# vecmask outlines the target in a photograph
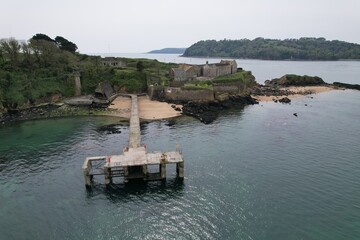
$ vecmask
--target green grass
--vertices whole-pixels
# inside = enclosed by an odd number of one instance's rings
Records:
[[[217,77],[212,80],[215,83],[235,82],[239,82],[243,83],[245,82],[245,78],[244,73],[246,71],[239,71],[239,72],[229,75]]]
[[[212,84],[210,85],[205,82],[203,83],[187,83],[183,85],[185,86],[181,87],[184,90],[200,90],[204,89],[209,90],[213,90],[213,88]]]

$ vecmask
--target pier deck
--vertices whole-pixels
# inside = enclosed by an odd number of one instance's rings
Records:
[[[113,177],[123,177],[125,183],[132,179],[141,179],[146,181],[155,180],[162,180],[166,178],[166,164],[176,164],[176,172],[178,178],[183,179],[184,175],[184,162],[182,154],[178,148],[176,151],[168,152],[154,152],[148,153],[146,150],[146,146],[141,146],[140,127],[140,123],[138,111],[138,103],[136,95],[130,95],[132,101],[129,138],[129,146],[125,148],[122,155],[101,156],[95,157],[90,157],[86,158],[82,168],[83,170],[86,186],[91,187],[93,176],[98,175],[105,175],[105,184],[111,184]],[[148,165],[159,165],[159,172],[153,173],[148,172]]]

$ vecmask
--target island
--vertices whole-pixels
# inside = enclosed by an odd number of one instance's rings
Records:
[[[162,48],[164,49],[157,50],[153,50],[147,53],[150,54],[184,54],[184,53],[186,50],[186,48]]]
[[[281,40],[273,39],[257,38],[253,40],[246,39],[236,40],[230,40],[226,39],[218,41],[212,40],[200,41],[187,48],[183,55],[185,57],[221,57],[244,59],[279,60],[346,60],[360,60],[360,45],[358,44],[335,40],[331,41],[327,40],[324,38],[311,38],[289,39]]]
[[[215,62],[205,62],[201,64],[186,64],[164,63],[155,60],[92,56],[78,53],[76,44],[60,36],[53,39],[44,34],[36,34],[28,42],[21,42],[15,39],[1,39],[0,44],[0,122],[4,123],[21,120],[69,116],[90,115],[115,116],[130,119],[130,101],[127,94],[139,94],[139,118],[147,121],[177,117],[183,115],[193,116],[206,124],[212,123],[220,115],[222,111],[233,107],[240,108],[250,104],[256,104],[260,101],[271,101],[289,103],[293,97],[324,91],[328,91],[338,87],[356,88],[359,86],[343,86],[327,84],[318,76],[302,76],[287,74],[277,79],[266,81],[264,85],[258,84],[251,71],[240,68],[235,60],[222,60]]]

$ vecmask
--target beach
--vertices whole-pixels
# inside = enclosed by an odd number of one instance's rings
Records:
[[[305,95],[315,94],[319,93],[332,91],[337,90],[339,90],[339,88],[335,88],[331,86],[293,86],[289,87],[284,87],[279,89],[281,90],[285,90],[295,93],[293,94],[288,95],[272,96],[274,95],[267,96],[253,95],[251,96],[261,102],[266,102],[280,99],[286,97],[290,99],[292,99],[307,96]]]
[[[172,118],[176,117],[181,116],[181,112],[175,110],[170,103],[156,101],[152,100],[151,101],[147,95],[138,97],[139,113],[140,119],[147,120],[156,120]],[[291,99],[307,96],[308,95],[337,90],[338,89],[331,86],[293,86],[281,88],[281,90],[285,90],[295,93],[293,94],[277,96],[269,95],[271,96],[265,96],[253,95],[252,97],[256,99],[261,102],[266,102],[280,99],[284,97]],[[111,104],[108,108],[112,113],[109,115],[125,118],[130,118],[131,110],[131,98],[123,96],[118,96]],[[176,105],[176,107],[182,108],[182,105]]]
[[[177,117],[181,115],[181,112],[175,110],[172,106],[174,104],[169,104],[169,103],[150,100],[148,96],[139,96],[138,99],[139,111],[139,115],[140,119],[147,120],[155,120],[171,118]],[[112,115],[125,118],[130,118],[131,110],[131,99],[128,97],[118,96],[111,104],[108,108],[114,111]],[[176,105],[176,107],[183,107],[180,105]]]

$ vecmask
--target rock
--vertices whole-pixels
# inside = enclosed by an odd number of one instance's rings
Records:
[[[229,107],[233,106],[233,102],[232,101],[228,99],[229,100],[221,101],[221,106],[226,109],[227,108],[231,108]]]
[[[120,126],[122,125],[114,124],[110,124],[112,125],[107,125],[99,127],[97,130],[97,131],[106,133],[107,134],[117,134],[121,133],[121,131],[119,127]]]
[[[58,93],[59,94],[55,94],[51,96],[51,102],[59,102],[62,98],[62,94]]]
[[[229,94],[227,93],[221,93],[223,94],[219,94],[216,96],[216,100],[220,101],[222,101],[220,102],[225,101],[229,99]]]
[[[340,87],[349,89],[360,90],[360,85],[358,84],[351,84],[336,82],[334,82],[333,85],[337,87]]]
[[[233,96],[229,96],[229,99],[225,101],[217,101],[217,100],[209,102],[194,102],[190,101],[190,102],[184,104],[182,111],[184,115],[188,115],[197,118],[202,122],[206,124],[212,123],[217,117],[220,111],[227,108],[234,107],[242,107],[246,105],[253,104],[259,104],[255,99],[248,96],[241,96],[235,95]]]
[[[283,87],[290,86],[302,86],[317,85],[321,85],[326,83],[319,77],[315,76],[309,76],[305,75],[303,76],[292,74],[288,74],[278,78],[273,79],[270,81],[266,82],[267,87],[268,86],[285,86]]]
[[[291,103],[291,100],[289,98],[285,97],[282,98],[278,100],[280,103],[289,104]]]

